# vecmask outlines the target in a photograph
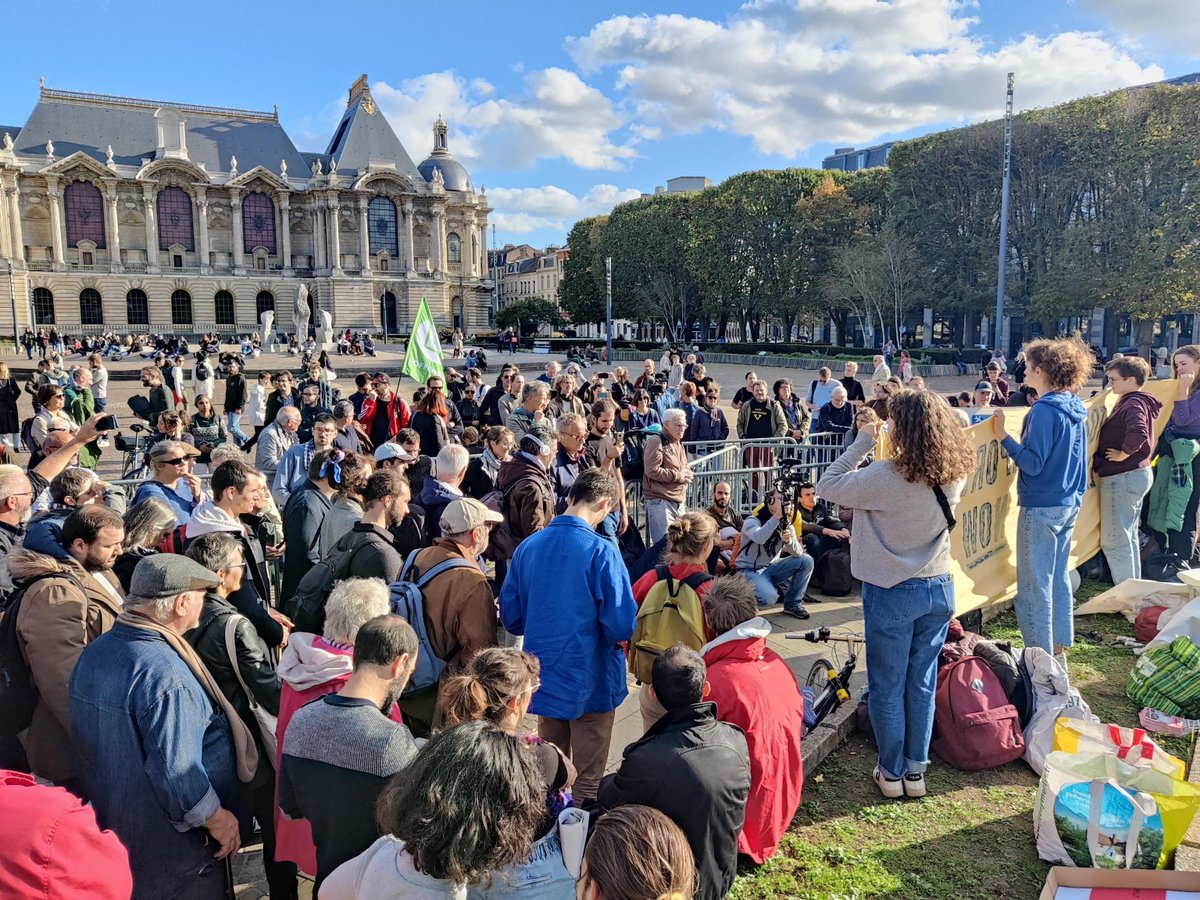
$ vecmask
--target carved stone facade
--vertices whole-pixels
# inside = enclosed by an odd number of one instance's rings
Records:
[[[56,324],[67,334],[108,330],[245,333],[255,329],[264,308],[285,308],[300,280],[309,287],[314,308],[329,311],[335,327],[406,334],[424,296],[440,326],[463,325],[468,333],[489,327],[492,284],[487,269],[487,200],[448,153],[444,121],[434,127],[434,152],[417,168],[371,98],[365,75],[351,88],[346,112],[325,153],[300,153],[280,126],[277,114],[41,89],[40,101],[24,127],[0,143],[0,269],[12,275],[0,281],[0,333],[25,324]]]

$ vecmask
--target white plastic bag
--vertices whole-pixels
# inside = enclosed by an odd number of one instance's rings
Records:
[[[1042,774],[1046,757],[1053,751],[1056,720],[1060,718],[1080,719],[1089,722],[1099,722],[1077,690],[1070,686],[1067,673],[1060,663],[1042,648],[1034,647],[1023,650],[1022,662],[1030,674],[1034,695],[1034,712],[1024,731],[1026,747],[1024,759],[1036,773]]]

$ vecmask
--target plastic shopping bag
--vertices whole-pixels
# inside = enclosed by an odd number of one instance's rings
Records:
[[[1039,856],[1044,860],[1067,866],[1110,868],[1165,868],[1188,829],[1200,805],[1200,788],[1150,768],[1129,765],[1112,753],[1069,753],[1057,751],[1047,756],[1034,807],[1034,830]]]
[[[1055,723],[1053,750],[1071,753],[1088,752],[1111,752],[1126,763],[1137,766],[1147,766],[1174,778],[1181,779],[1185,777],[1185,763],[1166,752],[1142,728],[1125,728],[1110,724],[1095,723],[1076,719],[1060,718]]]

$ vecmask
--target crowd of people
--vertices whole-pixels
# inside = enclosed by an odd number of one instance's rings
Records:
[[[871,720],[880,754],[873,778],[885,798],[925,795],[937,657],[955,609],[949,538],[959,500],[977,461],[960,407],[919,384],[897,384],[881,356],[867,388],[850,362],[840,379],[824,368],[806,385],[747,377],[732,399],[732,429],[700,355],[670,351],[635,376],[550,362],[536,378],[507,363],[490,384],[476,367],[433,376],[404,399],[385,372],[361,373],[343,395],[326,359],[246,379],[237,360],[193,365],[193,409],[166,356],[140,371],[147,394],[129,404],[153,432],[148,475],[130,496],[96,478],[85,454],[101,444],[100,355],[68,372],[51,356],[36,391],[38,443],[27,468],[0,464],[0,662],[24,675],[0,695],[0,810],[66,805],[84,840],[106,859],[92,871],[89,896],[223,897],[232,889],[230,858],[258,827],[271,898],[296,897],[300,872],[315,878],[318,897],[722,898],[731,888],[740,857],[759,864],[773,856],[802,799],[804,700],[790,669],[768,644],[772,612],[807,620],[819,569],[841,564],[862,584]],[[1098,475],[1105,521],[1103,546],[1115,576],[1136,577],[1158,401],[1145,391],[1146,363],[1119,357],[1105,368],[1118,402],[1089,461],[1079,391],[1092,372],[1090,355],[1076,340],[1035,341],[1024,350],[1021,386],[1035,399],[1018,436],[1008,434],[1000,407],[985,417],[1018,471],[1017,615],[1026,643],[1062,653],[1073,644],[1065,555],[1090,468]],[[1160,451],[1191,476],[1187,499],[1175,492],[1160,546],[1182,554],[1195,545],[1200,489],[1200,405],[1193,409],[1200,347],[1176,351],[1179,397]],[[694,462],[734,440],[744,446],[737,458],[768,469],[790,440],[836,449],[817,481],[764,482],[756,504],[737,509],[729,481],[697,495]],[[644,731],[608,775],[616,713],[634,675]],[[581,858],[572,858],[559,824],[586,810],[592,831]],[[885,428],[891,454],[873,458]],[[6,860],[35,837],[0,848]]]

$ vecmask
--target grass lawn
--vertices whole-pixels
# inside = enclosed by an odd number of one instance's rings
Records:
[[[1032,812],[1038,779],[1024,761],[978,773],[959,772],[934,759],[927,778],[928,796],[922,800],[883,801],[870,776],[876,761],[875,748],[858,734],[830,757],[805,784],[804,799],[792,827],[774,857],[760,868],[744,867],[729,897],[738,899],[791,897],[848,900],[882,897],[910,900],[1036,900],[1049,867],[1038,858],[1033,840]],[[1069,662],[1072,681],[1101,720],[1136,726],[1138,709],[1125,697],[1125,684],[1134,659],[1130,650],[1108,643],[1112,636],[1132,634],[1132,626],[1120,615],[1102,615],[1076,619],[1077,641]],[[987,637],[1021,643],[1014,616],[1010,611],[984,626]],[[1190,752],[1188,739],[1161,739],[1164,748],[1186,760]],[[1085,581],[1076,595],[1079,603],[1106,589],[1107,585]]]

